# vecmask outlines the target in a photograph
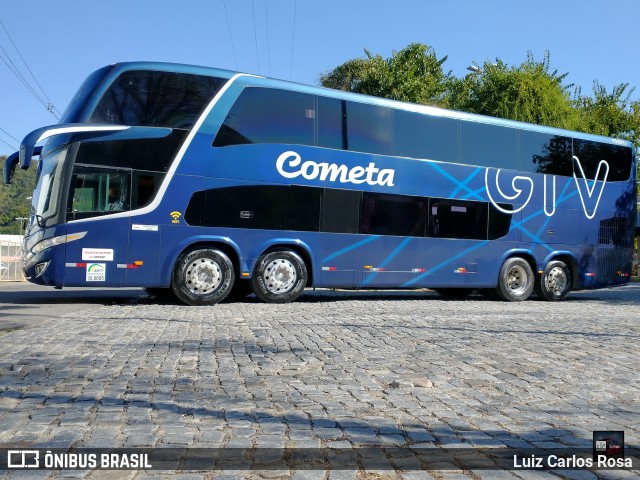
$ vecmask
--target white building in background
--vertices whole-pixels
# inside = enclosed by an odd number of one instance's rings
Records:
[[[25,281],[22,271],[21,258],[22,236],[18,235],[6,235],[0,234],[0,281]]]

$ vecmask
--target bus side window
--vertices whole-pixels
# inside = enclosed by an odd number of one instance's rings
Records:
[[[131,177],[129,172],[124,170],[103,168],[81,165],[76,165],[72,179],[72,188],[67,211],[68,217],[74,219],[87,218],[111,212],[128,210],[130,202],[130,187]]]
[[[325,232],[340,233],[358,233],[360,222],[360,214],[362,199],[362,192],[358,191],[334,189],[325,189],[322,206],[322,220],[321,231]]]
[[[517,161],[518,149],[518,131],[515,129],[480,123],[470,122],[460,122],[460,162],[468,165],[484,165],[496,168],[518,170],[519,166]]]
[[[607,178],[608,181],[625,181],[629,179],[631,170],[632,161],[632,155],[631,151],[628,147],[608,144],[578,139],[573,139],[573,153],[580,161],[584,174],[587,179],[596,179],[596,174],[602,160],[606,161],[609,167]],[[574,171],[579,178],[581,175],[577,170],[579,169],[574,165]],[[604,171],[601,171],[598,180],[603,180]]]
[[[391,155],[393,151],[393,126],[394,110],[390,108],[324,97],[318,97],[318,146],[328,148],[386,155]]]
[[[572,175],[572,143],[571,138],[561,136],[523,130],[519,134],[519,160],[520,169],[537,173],[570,176]]]
[[[412,112],[397,110],[395,114],[394,129],[394,155],[405,157],[435,160],[446,162],[459,162],[458,151],[459,147],[458,136],[458,130],[459,120],[442,117],[438,117]]]
[[[481,202],[441,199],[432,199],[430,206],[431,210],[430,221],[429,236],[441,238],[476,239],[487,239],[488,205],[486,202]]]
[[[421,237],[425,236],[425,229],[427,212],[426,199],[418,197],[371,193],[365,192],[364,197],[360,228],[360,233],[367,234],[398,236],[414,236]]]
[[[276,89],[255,87],[248,87],[240,95],[230,110],[225,120],[213,142],[213,147],[223,147],[232,145],[251,144],[289,144],[315,146],[315,133],[316,101],[315,96],[297,92]]]
[[[155,190],[155,180],[154,176],[150,175],[139,175],[137,179],[137,199],[136,206],[139,207],[145,206],[147,204],[151,201],[153,194]]]

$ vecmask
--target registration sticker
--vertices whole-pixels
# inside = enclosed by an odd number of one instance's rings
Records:
[[[137,231],[152,231],[157,232],[158,230],[158,225],[152,225],[136,224],[132,224],[132,230]]]
[[[102,282],[106,281],[106,264],[102,263],[88,263],[86,267],[86,282]]]
[[[113,261],[114,257],[114,249],[84,248],[82,250],[82,260],[89,261]]]

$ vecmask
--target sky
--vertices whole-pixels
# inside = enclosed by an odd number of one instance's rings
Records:
[[[13,154],[22,138],[32,130],[58,122],[11,71],[12,62],[37,93],[62,113],[78,87],[90,72],[111,63],[140,60],[161,61],[217,67],[317,85],[320,75],[350,59],[364,56],[364,50],[386,57],[416,41],[432,46],[439,58],[449,56],[443,68],[461,78],[473,62],[479,64],[499,58],[508,64],[520,65],[530,51],[536,60],[542,60],[546,49],[551,53],[551,68],[570,75],[565,79],[590,94],[594,79],[609,89],[618,84],[640,85],[640,43],[634,33],[640,11],[640,2],[633,0],[537,0],[533,1],[503,0],[197,0],[118,0],[98,1],[76,0],[0,0],[0,87],[0,155]],[[640,98],[640,90],[632,98]]]

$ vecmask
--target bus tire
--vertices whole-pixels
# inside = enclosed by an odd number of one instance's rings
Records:
[[[299,297],[306,286],[308,277],[305,263],[299,255],[289,250],[270,251],[262,256],[257,261],[251,281],[251,286],[257,298],[268,303],[290,303]]]
[[[525,259],[518,257],[511,257],[505,261],[500,270],[498,285],[496,288],[496,293],[500,299],[511,302],[515,302],[527,300],[534,288],[534,274],[530,265]]]
[[[235,278],[234,268],[230,259],[222,251],[211,249],[195,249],[186,252],[180,256],[174,268],[171,284],[172,289],[177,298],[187,305],[213,305],[224,299],[232,288]]]
[[[539,298],[549,301],[559,301],[565,299],[571,290],[571,273],[569,267],[562,261],[556,260],[548,263],[543,272],[540,276],[536,278],[535,286],[535,290]]]

